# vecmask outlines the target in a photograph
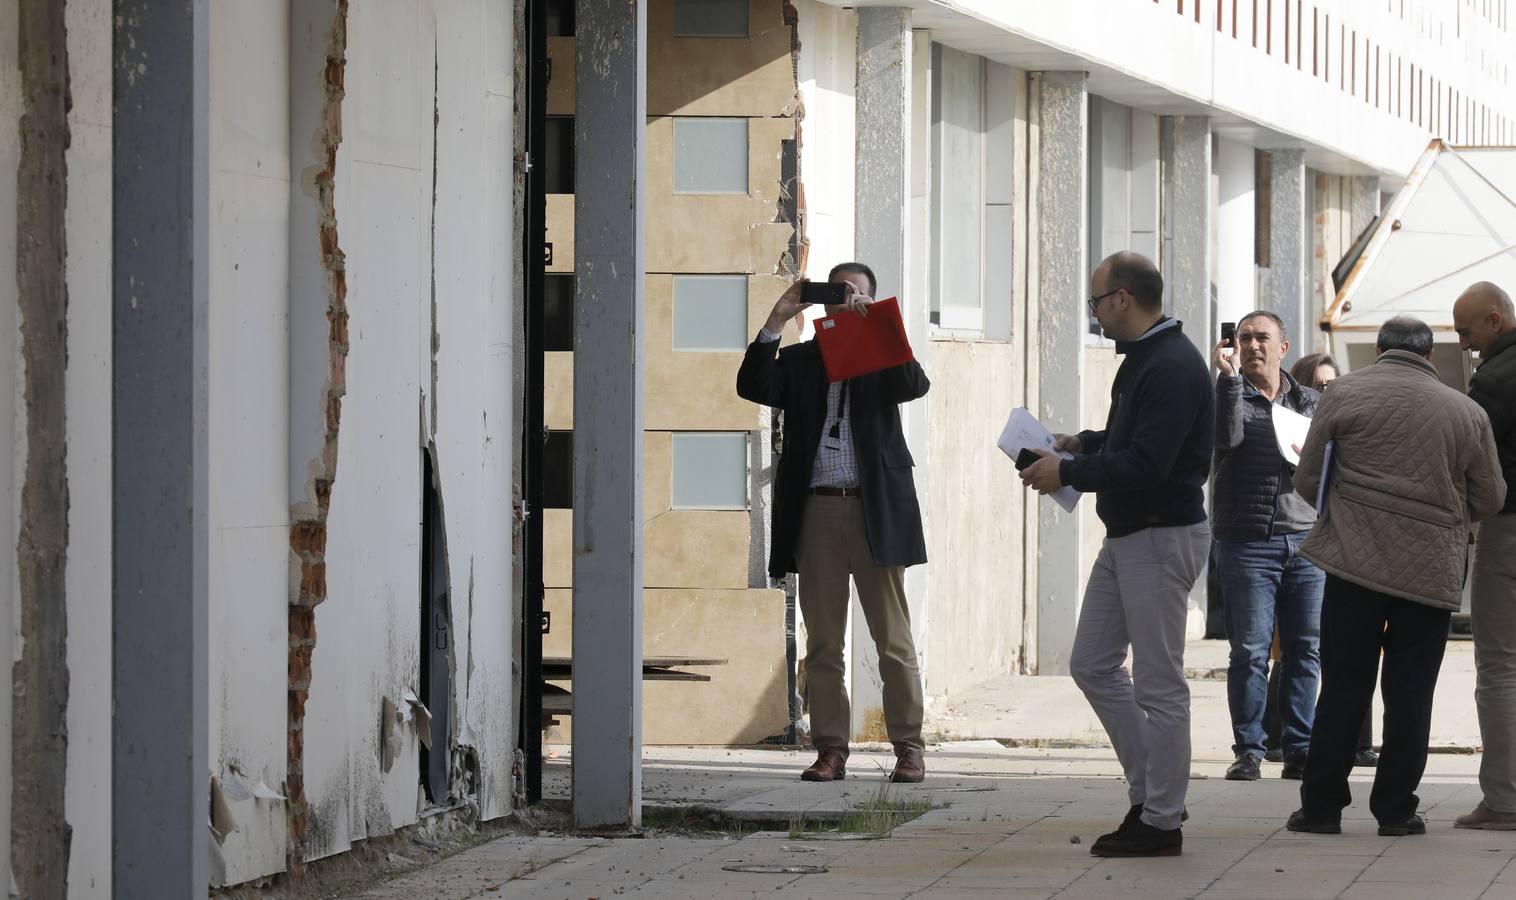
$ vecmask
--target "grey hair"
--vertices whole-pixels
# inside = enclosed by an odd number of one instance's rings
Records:
[[[1421,357],[1429,357],[1432,353],[1434,341],[1433,334],[1430,328],[1425,322],[1410,316],[1396,316],[1384,322],[1378,333],[1377,350],[1382,353],[1391,350],[1400,350],[1412,353]]]

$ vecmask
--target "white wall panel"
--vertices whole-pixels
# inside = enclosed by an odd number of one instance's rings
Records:
[[[69,689],[65,815],[73,830],[69,856],[68,890],[70,898],[105,898],[110,895],[111,839],[111,544],[111,254],[111,82],[112,8],[109,0],[70,0],[66,10],[72,107],[69,114],[71,141],[67,154],[68,189],[66,221],[68,308],[68,363],[66,377],[67,459],[70,509],[66,577]]]
[[[516,611],[512,578],[512,436],[511,275],[513,220],[511,209],[511,98],[490,88],[509,84],[512,61],[509,3],[502,0],[440,0],[436,6],[438,115],[435,249],[437,364],[431,399],[436,406],[435,448],[447,539],[453,646],[453,739],[478,753],[482,813],[489,818],[509,813],[516,716],[512,676]]]
[[[810,244],[810,262],[805,273],[814,279],[823,279],[831,265],[854,258],[854,197],[856,15],[852,11],[831,9],[815,0],[797,0],[799,40],[804,51],[799,55],[797,77],[806,120],[800,125],[800,173],[805,192],[805,232]]]
[[[316,610],[317,635],[305,723],[305,779],[310,808],[308,857],[316,858],[347,850],[352,841],[385,834],[417,820],[418,764],[415,728],[402,730],[402,744],[388,773],[381,771],[378,722],[384,697],[398,704],[407,690],[418,692],[421,478],[424,348],[429,341],[434,23],[431,4],[391,0],[350,5],[343,113],[344,142],[338,153],[334,202],[340,246],[346,255],[349,342],[337,464],[327,536],[327,598]]]
[[[263,784],[282,794],[287,767],[287,740],[289,516],[286,500],[288,430],[289,40],[288,5],[216,0],[212,7],[211,37],[210,436],[210,775],[222,778],[236,827],[219,847],[223,870],[212,875],[231,885],[285,870],[286,806],[283,801],[247,797],[237,786]]]

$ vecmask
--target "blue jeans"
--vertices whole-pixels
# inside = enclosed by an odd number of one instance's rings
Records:
[[[1264,713],[1268,690],[1268,661],[1276,627],[1280,638],[1282,671],[1278,699],[1281,721],[1281,747],[1286,760],[1303,760],[1309,750],[1320,671],[1320,636],[1324,573],[1298,554],[1306,534],[1299,533],[1246,542],[1217,541],[1216,548],[1224,590],[1226,622],[1231,647],[1228,672],[1228,698],[1234,733],[1234,755],[1250,753],[1261,759],[1265,751]]]

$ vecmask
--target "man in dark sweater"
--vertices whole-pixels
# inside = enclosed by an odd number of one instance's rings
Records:
[[[1230,651],[1227,685],[1236,759],[1225,775],[1228,780],[1258,780],[1265,749],[1264,713],[1268,691],[1267,662],[1276,625],[1280,639],[1282,672],[1278,698],[1282,726],[1283,778],[1300,779],[1308,751],[1320,670],[1320,622],[1325,573],[1299,555],[1299,548],[1317,517],[1312,502],[1296,493],[1291,481],[1294,468],[1280,453],[1273,420],[1275,405],[1310,418],[1320,396],[1282,370],[1281,362],[1289,347],[1283,324],[1275,314],[1259,310],[1244,316],[1237,326],[1235,344],[1224,342],[1215,347],[1217,423],[1212,527],[1216,541],[1216,558],[1225,590],[1225,608]]]
[[[1190,766],[1190,698],[1183,665],[1189,595],[1205,563],[1211,538],[1203,498],[1213,449],[1214,409],[1212,386],[1205,361],[1183,333],[1181,323],[1162,314],[1163,279],[1150,259],[1127,251],[1104,260],[1092,276],[1089,307],[1124,359],[1115,377],[1106,429],[1057,436],[1058,448],[1076,455],[1063,461],[1049,453],[1022,472],[1023,481],[1045,495],[1066,485],[1096,494],[1096,511],[1108,530],[1084,596],[1070,663],[1072,676],[1102,720],[1128,781],[1130,809],[1120,828],[1095,840],[1090,853],[1099,856],[1177,856],[1183,851],[1181,830]],[[1135,679],[1123,666],[1130,646]]]
[[[1483,743],[1480,777],[1483,798],[1473,811],[1456,819],[1455,827],[1488,830],[1516,830],[1516,492],[1508,492],[1503,511],[1481,523],[1476,543],[1471,590],[1471,617],[1476,659],[1476,702]],[[1500,463],[1507,485],[1516,484],[1516,348],[1516,310],[1508,293],[1492,283],[1482,281],[1468,288],[1455,304],[1452,317],[1463,349],[1479,352],[1480,364],[1472,379],[1469,395],[1487,412],[1493,431]]]

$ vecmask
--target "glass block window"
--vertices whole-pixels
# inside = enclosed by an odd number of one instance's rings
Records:
[[[672,455],[673,507],[677,509],[747,509],[747,432],[731,433],[676,433],[672,435]]]
[[[673,276],[673,349],[679,351],[743,351],[748,345],[748,278],[740,276]]]
[[[737,37],[744,38],[749,36],[749,0],[674,0],[674,33],[676,37]]]
[[[674,188],[676,193],[695,194],[748,194],[748,123],[746,119],[712,118],[677,118],[674,122]]]

